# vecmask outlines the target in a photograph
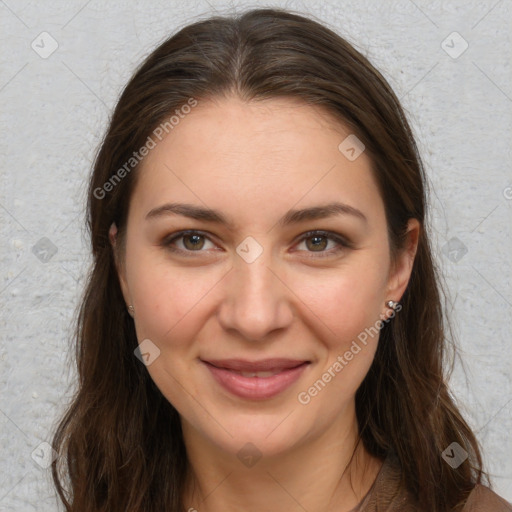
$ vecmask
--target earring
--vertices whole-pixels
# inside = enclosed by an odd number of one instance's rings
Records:
[[[387,307],[393,310],[396,310],[400,303],[396,301],[390,300],[389,300],[385,303]]]
[[[130,315],[130,316],[134,317],[134,309],[133,305],[128,305],[128,311]]]

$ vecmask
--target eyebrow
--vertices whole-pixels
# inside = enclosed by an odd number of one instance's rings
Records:
[[[358,209],[349,205],[339,202],[332,202],[324,205],[314,206],[302,209],[289,210],[277,223],[279,226],[283,227],[307,221],[322,219],[338,215],[346,215],[354,217],[368,223],[367,217]],[[146,216],[147,220],[169,215],[181,215],[192,219],[220,224],[232,229],[234,228],[234,223],[230,221],[220,212],[216,210],[195,205],[183,203],[168,203],[157,207],[149,211]]]

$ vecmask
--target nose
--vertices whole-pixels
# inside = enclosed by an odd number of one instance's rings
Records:
[[[293,319],[293,293],[277,270],[272,268],[270,259],[264,251],[254,262],[248,263],[237,256],[233,267],[224,280],[224,288],[223,299],[218,311],[218,319],[221,325],[226,331],[230,331],[245,339],[252,341],[266,341],[274,331],[282,330],[289,326]]]

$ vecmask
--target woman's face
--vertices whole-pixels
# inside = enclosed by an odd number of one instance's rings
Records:
[[[125,302],[134,306],[136,332],[150,375],[160,390],[180,413],[185,433],[234,454],[249,442],[265,455],[277,454],[319,436],[331,428],[345,428],[354,421],[354,395],[370,366],[377,346],[379,321],[386,312],[385,300],[399,300],[407,284],[415,249],[404,252],[395,267],[391,265],[384,206],[370,169],[370,159],[348,140],[338,147],[351,133],[317,109],[287,98],[247,103],[232,97],[208,102],[201,102],[172,129],[144,159],[130,205],[120,276]]]

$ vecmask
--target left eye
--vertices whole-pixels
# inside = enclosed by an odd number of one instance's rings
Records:
[[[303,235],[301,239],[301,243],[305,243],[307,249],[313,249],[306,252],[326,253],[329,255],[338,252],[349,245],[340,237],[332,233],[317,231],[309,232]],[[329,250],[325,250],[329,244],[329,242],[333,242],[334,247]]]
[[[349,244],[341,237],[333,233],[321,231],[312,231],[302,235],[299,242],[306,245],[306,252],[320,253],[328,255],[339,252],[341,250],[349,247]],[[173,252],[182,253],[203,252],[206,242],[211,243],[214,249],[215,245],[207,235],[199,231],[192,230],[177,233],[164,241],[163,245]],[[326,250],[330,242],[334,242],[334,248]]]

